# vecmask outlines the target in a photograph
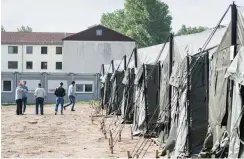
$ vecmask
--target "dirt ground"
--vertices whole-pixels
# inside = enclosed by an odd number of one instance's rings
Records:
[[[62,157],[79,158],[83,157],[94,158],[102,157],[111,158],[127,158],[127,151],[132,152],[139,138],[140,137],[135,137],[131,141],[130,130],[130,125],[125,125],[122,132],[121,142],[116,142],[114,148],[114,154],[111,154],[108,144],[108,139],[104,139],[104,136],[100,129],[100,122],[102,117],[95,117],[92,125],[90,116],[93,111],[88,104],[80,104],[75,106],[76,112],[71,112],[69,107],[64,111],[64,115],[54,115],[54,105],[48,105],[44,107],[44,116],[38,115],[34,115],[35,111],[34,106],[29,106],[25,115],[19,116],[15,115],[16,106],[2,106],[1,115],[2,122],[1,123],[2,158],[11,158],[16,157],[25,158],[29,157],[33,158],[36,157],[40,158],[49,157],[61,158]],[[140,155],[140,159],[146,150],[150,144],[150,146],[144,158],[155,158],[155,153],[157,146],[152,143],[150,139],[143,142],[146,143],[144,150]],[[122,128],[117,119],[117,128],[113,123],[111,128],[114,138],[121,127]],[[116,118],[107,118],[105,124],[107,127],[111,122],[116,120]],[[138,145],[140,145],[144,139],[141,139]]]

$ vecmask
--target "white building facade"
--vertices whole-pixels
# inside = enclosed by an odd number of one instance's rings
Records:
[[[68,41],[64,40],[63,43],[63,49],[65,53],[64,55],[63,53],[64,69],[65,72],[88,73],[99,73],[102,64],[108,64],[113,60],[118,60],[122,59],[124,55],[127,55],[128,59],[135,46],[135,42],[130,42],[108,41]]]
[[[64,55],[63,53],[64,70],[65,72],[86,73],[99,73],[102,64],[109,64],[113,60],[118,60],[122,59],[124,55],[130,56],[130,55],[135,47],[135,41],[132,39],[119,33],[105,27],[101,25],[97,25],[84,31],[72,35],[63,39],[63,47]]]
[[[2,32],[1,39],[1,58],[2,58],[1,62],[2,72],[63,72],[63,52],[62,43],[63,45],[62,39],[68,36],[73,34],[71,33],[54,33],[48,32],[50,33],[40,32]]]
[[[24,44],[17,44],[19,45],[11,44],[2,44],[1,47],[1,54],[2,58],[1,63],[1,71],[4,72],[62,72],[63,70],[63,60],[62,49],[62,45],[31,45],[27,44],[27,45],[23,43]]]

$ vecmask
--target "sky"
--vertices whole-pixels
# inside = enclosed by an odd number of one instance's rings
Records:
[[[112,12],[117,9],[123,9],[125,0],[1,0],[1,23],[4,27],[6,31],[15,31],[22,25],[29,25],[36,32],[68,32],[75,33],[86,29],[90,26],[100,23],[100,18],[103,13]],[[173,16],[172,24],[172,28],[174,32],[180,29],[181,25],[184,24],[188,26],[198,26],[215,27],[227,8],[234,1],[230,0],[160,0],[169,5],[170,14]],[[235,0],[235,3],[239,6],[244,6],[244,0]],[[230,14],[228,14],[222,24],[228,24],[230,20]]]

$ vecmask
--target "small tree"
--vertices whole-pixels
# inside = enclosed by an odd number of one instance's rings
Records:
[[[199,33],[204,31],[208,29],[209,28],[201,26],[197,27],[186,27],[186,25],[182,25],[181,29],[178,31],[176,35],[186,35],[190,34]]]
[[[18,27],[17,30],[19,32],[32,32],[32,28],[27,25],[27,26],[22,25],[19,29]]]
[[[1,25],[1,32],[5,32],[5,28]]]

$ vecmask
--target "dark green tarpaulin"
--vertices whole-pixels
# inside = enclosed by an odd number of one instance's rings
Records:
[[[158,101],[159,97],[159,65],[143,65],[143,66],[139,71],[136,78],[135,83],[136,84],[135,99],[134,114],[133,123],[132,127],[133,135],[146,134],[151,133],[156,130],[155,129],[158,117],[158,109],[159,105]]]
[[[124,71],[115,71],[112,76],[110,81],[112,82],[111,92],[110,97],[109,104],[107,112],[109,114],[117,114],[117,115],[121,114],[120,109],[122,102],[123,96],[124,84],[123,86],[122,81],[124,77]]]
[[[122,103],[121,107],[122,123],[132,123],[133,121],[133,116],[134,96],[135,87],[134,83],[135,79],[135,70],[134,68],[130,68],[126,70],[124,78],[122,83],[124,84],[124,89]]]

